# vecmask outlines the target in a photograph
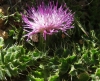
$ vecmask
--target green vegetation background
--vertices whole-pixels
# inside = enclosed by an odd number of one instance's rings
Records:
[[[1,18],[5,18],[5,25],[10,26],[10,30],[7,30],[9,37],[5,41],[1,36],[0,39],[0,80],[3,81],[100,81],[100,10],[99,5],[100,7],[100,1],[98,0],[65,0],[67,6],[73,11],[71,12],[75,12],[75,20],[73,24],[75,28],[68,31],[69,36],[66,36],[62,37],[62,33],[60,31],[58,34],[51,36],[45,41],[39,36],[39,41],[37,42],[29,41],[28,43],[26,40],[23,36],[25,33],[21,24],[22,20],[21,19],[21,15],[19,9],[20,4],[16,2],[17,7],[12,9],[12,13],[14,13],[14,15],[9,15],[6,17],[2,15]],[[35,6],[35,2],[34,0],[30,0],[29,3],[30,5],[34,4]],[[63,1],[59,0],[58,0],[59,4]]]

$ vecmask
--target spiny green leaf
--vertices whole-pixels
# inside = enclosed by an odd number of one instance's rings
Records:
[[[41,78],[43,77],[43,73],[38,71],[35,71],[31,73],[36,77]]]
[[[50,76],[48,81],[61,81],[59,79],[59,75],[57,74]]]
[[[15,31],[13,30],[9,30],[9,36],[11,36],[15,34]]]
[[[27,78],[29,79],[26,81],[44,81],[44,78],[38,78],[34,77],[34,75],[29,74]]]
[[[4,76],[1,66],[0,69],[0,78],[1,80],[4,79],[5,76]]]
[[[10,77],[11,77],[11,74],[8,68],[4,68],[5,73]]]
[[[95,74],[96,76],[100,77],[100,68],[97,68]]]
[[[89,79],[90,78],[88,73],[86,72],[79,74],[78,77],[79,81],[88,81]]]
[[[1,36],[0,39],[0,50],[4,45],[4,40]]]
[[[75,62],[76,60],[77,62],[77,56],[75,55],[73,55],[69,57],[70,62],[71,64]]]
[[[60,70],[61,73],[66,73],[68,70],[70,66],[70,63],[69,63],[67,58],[64,58],[59,61],[61,61]]]
[[[76,17],[75,20],[79,28],[88,36],[87,32],[85,31],[81,24],[77,19]]]
[[[71,71],[70,69],[69,73],[71,76],[75,76],[77,72],[75,68],[74,69],[74,65],[71,66]]]

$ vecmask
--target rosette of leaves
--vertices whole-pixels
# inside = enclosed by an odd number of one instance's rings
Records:
[[[10,77],[15,76],[16,77],[17,76],[22,72],[27,70],[27,68],[36,64],[37,64],[37,59],[42,58],[45,54],[43,56],[42,52],[36,51],[29,52],[31,51],[27,52],[26,53],[26,49],[23,48],[25,47],[18,45],[14,45],[8,48],[5,48],[0,50],[0,79],[2,80],[7,78],[5,77]]]
[[[7,48],[0,50],[0,69],[1,67],[0,72],[0,79],[5,79],[6,75],[7,76],[11,77],[13,75],[14,76],[26,68],[27,64],[27,63],[29,59],[27,61],[25,58],[28,56],[26,55],[25,54],[25,49],[21,46],[17,46],[15,45],[9,48]],[[22,59],[23,57],[24,59]]]
[[[78,60],[72,65],[71,66],[71,70],[70,68],[69,74],[73,77],[78,77],[76,78],[80,81],[91,81],[89,80],[95,81],[99,81],[100,79],[100,68],[99,70],[100,66],[100,62],[99,64],[100,60],[100,51],[98,46],[99,44],[99,40],[97,36],[96,35],[95,31],[93,29],[91,32],[90,30],[90,35],[89,37],[85,36],[82,36],[83,43],[82,45],[76,44],[76,51],[73,52],[76,54],[77,54],[77,58]]]

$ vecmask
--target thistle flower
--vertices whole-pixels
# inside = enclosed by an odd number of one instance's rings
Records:
[[[72,24],[74,20],[74,15],[69,8],[65,8],[66,5],[66,3],[64,7],[62,4],[59,8],[57,3],[55,4],[52,2],[51,2],[47,5],[46,6],[44,2],[43,2],[38,6],[36,7],[38,8],[32,7],[30,7],[29,10],[28,9],[25,15],[23,13],[22,18],[22,19],[24,23],[24,28],[26,32],[29,32],[24,36],[28,36],[28,38],[32,38],[30,37],[35,34],[40,33],[42,34],[45,40],[46,40],[46,36],[49,35],[51,35],[60,31],[64,32],[66,35],[66,31],[69,29],[74,28],[72,25]]]

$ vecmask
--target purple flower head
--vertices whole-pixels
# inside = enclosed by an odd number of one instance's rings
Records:
[[[46,6],[44,2],[43,2],[38,6],[36,7],[38,8],[32,7],[30,7],[29,10],[28,9],[26,15],[23,14],[22,17],[22,19],[24,23],[24,25],[23,25],[26,32],[29,32],[24,36],[28,36],[29,39],[32,35],[39,33],[41,33],[46,41],[46,36],[49,35],[51,35],[58,32],[58,31],[62,31],[62,32],[66,33],[66,30],[69,29],[73,28],[72,24],[74,20],[74,15],[69,8],[65,8],[65,6],[61,5],[59,8],[57,2],[56,5],[52,2],[51,2],[47,5]]]

